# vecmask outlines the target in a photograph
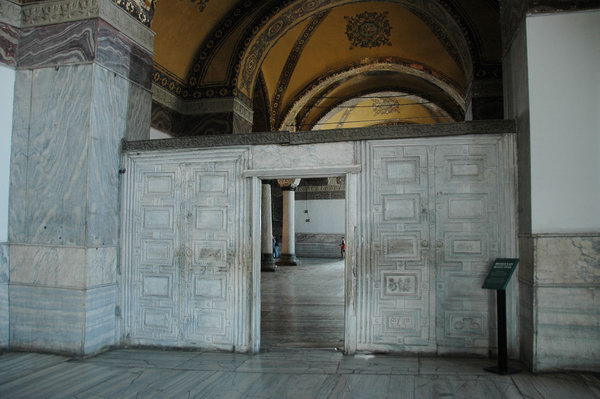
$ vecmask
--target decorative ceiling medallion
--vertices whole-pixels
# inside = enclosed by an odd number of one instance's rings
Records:
[[[386,115],[394,113],[400,111],[401,103],[393,97],[383,97],[379,98],[372,98],[373,107],[373,113],[376,115]]]
[[[392,44],[390,40],[391,28],[388,17],[388,11],[382,13],[372,12],[364,12],[353,17],[344,17],[347,22],[346,29],[346,34],[351,44],[350,49],[357,47],[370,48],[379,47],[384,45],[391,46]]]
[[[187,0],[190,1],[193,3],[197,4],[199,12],[203,12],[206,8],[210,0]]]

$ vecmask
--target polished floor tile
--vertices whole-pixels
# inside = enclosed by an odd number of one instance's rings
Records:
[[[347,356],[332,350],[279,350],[252,355],[225,353],[137,350],[128,349],[111,351],[90,359],[78,360],[49,355],[21,353],[0,354],[0,398],[32,399],[45,398],[109,399],[120,398],[244,398],[278,399],[293,398],[303,399],[322,398],[367,399],[390,398],[482,398],[486,399],[509,398],[547,398],[588,399],[600,397],[600,378],[596,374],[566,373],[534,375],[526,371],[516,375],[500,376],[484,372],[481,368],[490,364],[490,359],[426,358],[385,355],[360,355]]]
[[[282,348],[328,348],[343,347],[344,331],[344,260],[301,258],[299,266],[291,266],[279,267],[277,271],[261,273],[261,344],[263,349]]]

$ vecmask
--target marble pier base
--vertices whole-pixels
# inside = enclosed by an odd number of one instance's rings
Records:
[[[290,254],[282,253],[278,262],[277,261],[277,265],[282,266],[295,266],[299,265],[300,261],[298,259],[295,254]]]
[[[122,138],[143,139],[149,135],[151,95],[150,90],[151,56],[102,20],[91,20],[23,30],[16,75],[12,147],[8,238],[11,258],[8,294],[9,311],[10,349],[80,355],[92,355],[116,343],[117,306],[116,261],[119,242],[120,146]],[[78,35],[89,35],[91,41],[77,41]]]
[[[13,260],[11,271],[11,282],[9,291],[10,311],[10,349],[16,350],[39,351],[80,355],[96,353],[115,344],[116,273],[117,247],[98,248],[20,245],[10,245],[10,255]]]
[[[580,235],[552,234],[543,234],[520,238],[523,246],[523,241],[532,249],[533,273],[533,282],[521,281],[521,306],[522,340],[522,344],[527,348],[525,361],[530,364],[533,371],[576,370],[600,371],[600,234]]]

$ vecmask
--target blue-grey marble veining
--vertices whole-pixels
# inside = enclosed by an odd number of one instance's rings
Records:
[[[8,283],[0,283],[0,352],[7,348],[9,343],[9,312]]]
[[[90,62],[94,59],[97,33],[97,20],[85,20],[83,21],[65,23],[40,27],[22,29],[19,47],[18,67],[37,68],[56,65],[74,64]]]
[[[102,349],[111,346],[115,344],[116,332],[116,321],[115,310],[117,294],[117,285],[111,285],[109,286],[87,290],[86,295],[85,328],[85,332],[84,353],[89,354],[96,353]]]
[[[539,284],[577,284],[594,285],[600,288],[600,233],[596,236],[576,236],[536,237],[536,277],[535,281]]]
[[[584,370],[600,372],[600,288],[579,287],[536,287],[536,322],[535,357],[534,370],[538,371],[561,370]]]
[[[120,140],[124,137],[126,125],[128,88],[130,84],[127,80],[102,67],[94,66],[94,91],[90,124],[89,168],[87,181],[88,191],[87,221],[88,225],[86,244],[91,247],[96,246],[116,246],[119,238],[119,178],[120,158],[119,154]]]
[[[17,29],[9,25],[0,22],[0,64],[4,64],[15,67],[17,62],[16,56],[17,57],[19,33]]]
[[[85,320],[85,292],[81,290],[62,289],[26,286],[12,284],[9,289],[10,313],[10,326],[11,348],[19,350],[39,351],[49,351],[76,354],[82,353],[84,324]]]
[[[85,250],[80,248],[49,246],[21,245],[13,244],[10,248],[11,257],[13,261],[11,272],[11,284],[23,284],[59,288],[81,289],[85,288]]]
[[[7,243],[0,243],[0,284],[4,283],[8,283],[9,279],[9,247]]]
[[[26,242],[28,238],[29,222],[27,208],[27,165],[29,156],[28,149],[32,85],[32,71],[26,70],[17,70],[15,80],[15,94],[14,107],[13,130],[11,149],[10,186],[9,193],[9,212],[8,235],[10,242]]]
[[[128,140],[145,140],[149,139],[152,108],[152,93],[134,84],[129,84],[128,100],[126,138]]]
[[[153,69],[152,59],[152,55],[139,47],[119,32],[104,22],[100,20],[98,31],[98,42],[96,58],[97,62],[111,70],[120,74],[147,89],[151,88],[152,73]]]
[[[22,227],[29,230],[24,241],[30,243],[67,245],[84,245],[86,230],[85,216],[86,212],[88,152],[89,138],[89,125],[93,79],[93,66],[88,65],[39,69],[33,72],[32,98],[27,171],[27,197],[23,199],[23,205],[10,212],[26,212],[30,219]]]
[[[90,248],[86,249],[86,288],[95,288],[109,285],[116,284],[117,262],[117,247],[101,247],[97,248]]]

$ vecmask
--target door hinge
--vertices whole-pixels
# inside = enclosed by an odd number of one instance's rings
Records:
[[[116,306],[115,309],[115,316],[117,317],[121,317],[121,310],[120,306]]]
[[[120,174],[118,175],[122,175],[125,174],[127,170],[125,168],[121,168],[122,169],[119,169],[118,173]]]

